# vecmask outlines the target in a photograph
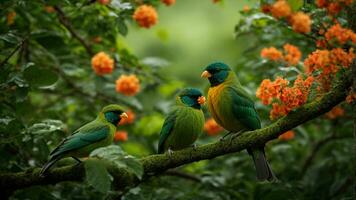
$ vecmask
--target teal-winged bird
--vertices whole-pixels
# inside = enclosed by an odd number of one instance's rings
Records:
[[[205,98],[201,92],[197,89],[193,88],[187,88],[178,93],[176,100],[176,104],[165,119],[162,129],[161,129],[158,147],[158,153],[162,153],[166,151],[171,155],[172,151],[182,149],[193,145],[202,131],[204,124],[204,115],[202,110],[201,105],[205,103]]]
[[[235,133],[237,135],[245,131],[253,130],[261,128],[261,123],[258,114],[255,109],[253,100],[243,88],[234,72],[225,64],[221,62],[216,62],[207,66],[201,76],[208,79],[210,83],[210,87],[208,91],[208,107],[209,111],[216,122],[231,133]],[[266,159],[264,149],[264,144],[263,146],[255,147],[251,149],[247,149],[248,153],[252,156],[255,166],[257,174],[257,179],[262,181],[265,180],[271,181],[276,179]]]
[[[127,118],[127,114],[122,110],[124,110],[121,106],[112,104],[104,107],[98,115],[96,119],[86,124],[73,132],[73,134],[63,140],[50,154],[50,158],[48,162],[44,165],[40,173],[41,176],[45,175],[48,169],[52,166],[59,160],[66,157],[73,157],[76,161],[81,162],[78,158],[88,156],[90,152],[97,148],[107,146],[113,142],[113,138],[117,128],[118,124],[122,118]]]

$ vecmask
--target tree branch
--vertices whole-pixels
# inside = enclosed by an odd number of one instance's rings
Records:
[[[58,15],[59,20],[62,25],[66,27],[66,29],[70,32],[72,36],[78,40],[86,50],[89,55],[89,56],[93,56],[94,54],[93,50],[92,50],[90,45],[77,33],[70,22],[70,21],[61,8],[57,5],[53,7],[56,11]]]
[[[165,154],[161,155],[152,155],[139,159],[144,168],[144,176],[141,181],[134,175],[123,168],[116,168],[111,164],[107,164],[107,169],[114,178],[113,185],[116,190],[124,190],[133,187],[150,177],[164,172],[169,169],[178,167],[190,163],[202,160],[210,159],[227,154],[238,152],[256,145],[261,145],[276,138],[283,133],[325,113],[341,102],[344,101],[348,90],[351,85],[351,74],[347,73],[333,88],[330,92],[326,93],[323,97],[312,102],[304,105],[291,112],[286,116],[278,120],[265,128],[247,132],[231,141],[220,141],[213,143],[200,146],[193,150],[190,147],[180,151],[175,151],[171,157]],[[85,174],[85,170],[82,164],[77,166],[68,166],[52,169],[46,177],[40,177],[39,174],[40,169],[38,168],[29,171],[13,173],[6,173],[0,174],[0,188],[5,192],[37,185],[41,185],[54,184],[65,181],[83,181]]]

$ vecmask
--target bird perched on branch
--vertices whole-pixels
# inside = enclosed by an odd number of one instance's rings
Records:
[[[80,163],[81,161],[77,158],[88,156],[90,152],[97,148],[106,146],[110,145],[113,141],[114,135],[116,131],[116,128],[122,118],[127,118],[127,114],[124,112],[122,107],[118,105],[108,105],[101,110],[96,119],[86,124],[80,128],[75,131],[72,135],[64,139],[50,154],[51,157],[49,161],[45,164],[41,170],[40,175],[43,176],[51,166],[52,166],[59,160],[65,157],[71,157]]]
[[[235,137],[245,131],[260,129],[261,125],[259,117],[255,109],[253,101],[246,91],[242,87],[235,74],[225,63],[217,62],[207,66],[201,77],[209,79],[210,87],[208,91],[208,108],[212,116],[216,122],[231,133],[236,133],[234,137]],[[247,149],[248,153],[252,156],[255,166],[258,180],[265,180],[272,181],[275,177],[265,157],[264,147],[264,146],[255,147],[251,149]]]
[[[198,89],[190,88],[186,88],[179,93],[176,98],[176,105],[168,115],[166,118],[160,133],[160,137],[158,147],[158,153],[162,153],[167,150],[170,156],[172,154],[172,150],[179,150],[191,146],[196,140],[203,129],[204,123],[204,115],[201,109],[201,105],[205,103],[205,98],[202,94]]]

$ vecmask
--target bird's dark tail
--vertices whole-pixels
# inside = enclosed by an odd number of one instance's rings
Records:
[[[53,156],[55,157],[51,157],[50,159],[42,168],[39,175],[41,176],[45,176],[46,173],[49,169],[50,168],[60,159],[63,157],[59,156]]]
[[[272,181],[276,181],[277,179],[272,171],[270,166],[266,159],[264,149],[259,148],[257,149],[248,149],[249,154],[252,156],[256,170],[257,175],[257,179],[260,181],[264,181],[266,180],[272,182]]]

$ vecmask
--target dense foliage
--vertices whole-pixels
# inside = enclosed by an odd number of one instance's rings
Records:
[[[167,54],[166,49],[159,46],[139,43],[140,48],[145,50],[147,56],[136,56],[125,41],[130,34],[157,26],[160,21],[160,9],[166,6],[174,12],[175,6],[193,4],[189,1],[161,0],[91,0],[41,1],[3,0],[0,4],[0,86],[1,90],[0,103],[0,172],[19,172],[42,166],[47,160],[50,152],[61,140],[86,122],[91,121],[104,105],[115,103],[127,107],[129,118],[122,122],[112,146],[94,151],[90,156],[110,161],[119,167],[125,167],[140,179],[144,170],[137,159],[157,152],[158,133],[179,89],[193,85],[206,92],[208,83],[198,77],[208,63],[203,63],[195,69],[185,68],[184,73]],[[263,0],[248,2],[249,6],[242,4],[235,8],[240,17],[234,31],[236,43],[226,44],[239,47],[241,52],[236,53],[232,67],[247,91],[253,96],[264,126],[289,113],[299,106],[319,98],[329,91],[343,73],[350,73],[350,67],[355,56],[354,49],[356,40],[355,27],[351,22],[356,13],[352,0],[319,0],[313,1],[291,0]],[[127,188],[121,199],[323,199],[352,199],[352,172],[354,167],[352,163],[352,105],[356,96],[351,91],[346,100],[328,113],[287,132],[266,145],[266,154],[279,181],[274,183],[261,183],[256,181],[253,163],[247,152],[224,156],[183,166],[149,179],[134,188]],[[85,164],[86,178],[84,183],[68,182],[45,186],[35,186],[10,193],[10,199],[103,199],[117,192],[111,184],[112,178],[101,161],[89,159]],[[224,132],[209,115],[208,110],[204,108],[206,120],[204,131],[198,141],[198,145],[216,141]],[[203,0],[214,6],[224,6],[229,0]],[[63,159],[57,166],[75,164],[72,159]],[[157,36],[163,40],[168,37],[165,31],[157,29]],[[196,0],[195,5],[203,2]],[[215,24],[217,30],[220,24]]]

